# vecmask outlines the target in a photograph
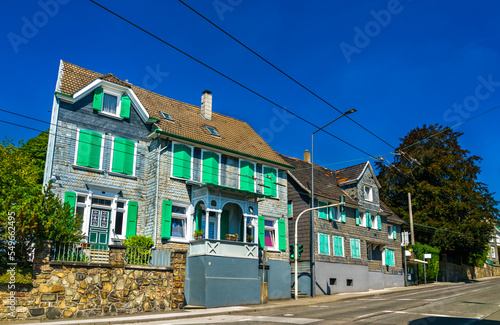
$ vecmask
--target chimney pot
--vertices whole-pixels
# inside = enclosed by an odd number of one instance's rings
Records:
[[[201,113],[202,117],[209,121],[211,121],[212,113],[212,96],[211,91],[206,90],[202,92],[201,103]]]
[[[309,150],[306,149],[304,153],[304,161],[311,163],[309,162],[311,162],[311,158]]]

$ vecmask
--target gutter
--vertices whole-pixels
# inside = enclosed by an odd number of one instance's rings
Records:
[[[159,144],[158,148],[157,161],[156,183],[155,205],[154,230],[153,228],[153,232],[154,244],[153,248],[155,248],[157,243],[157,227],[158,213],[159,191],[159,181],[161,152],[166,149],[167,149],[169,144],[169,140],[167,137],[165,147],[162,148],[161,142],[161,138],[160,134],[158,134],[158,138]]]
[[[295,167],[293,166],[277,162],[265,158],[259,157],[245,153],[215,145],[201,141],[192,139],[185,137],[181,136],[158,129],[153,132],[156,133],[166,135],[170,137],[173,137],[184,140],[194,143],[203,145],[205,146],[214,148],[228,152],[255,159],[263,161],[289,169],[295,169]]]

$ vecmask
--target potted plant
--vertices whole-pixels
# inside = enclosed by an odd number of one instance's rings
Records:
[[[247,242],[252,243],[254,238],[254,236],[252,235],[248,235],[247,238]]]
[[[204,235],[204,231],[202,230],[195,230],[194,233],[194,238],[195,240],[199,239],[203,239]]]

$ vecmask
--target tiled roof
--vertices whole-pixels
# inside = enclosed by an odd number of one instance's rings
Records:
[[[338,201],[342,195],[346,195],[346,203],[349,203],[357,205],[357,202],[350,197],[339,187],[335,177],[335,171],[316,165],[315,164],[314,175],[314,189],[315,195],[319,195],[328,198],[333,199]],[[280,154],[283,159],[289,164],[296,168],[288,172],[304,187],[309,191],[311,190],[311,163],[295,158],[285,156]]]
[[[358,178],[363,171],[367,163],[368,162],[364,162],[359,164],[335,171],[336,178],[338,182],[340,184],[345,182],[354,180]]]
[[[380,207],[382,211],[389,214],[388,219],[390,221],[393,223],[401,224],[405,223],[405,221],[396,215],[390,208],[385,205],[385,203],[380,200]]]
[[[273,150],[247,123],[212,111],[212,120],[208,121],[201,116],[201,110],[199,106],[192,105],[168,98],[136,86],[128,82],[123,81],[111,74],[102,74],[88,70],[67,62],[63,62],[62,77],[57,91],[68,95],[72,95],[92,82],[97,79],[103,79],[132,89],[150,116],[160,120],[156,125],[162,130],[172,135],[204,143],[266,160],[282,165],[287,165],[280,155]],[[216,129],[220,137],[211,135],[204,126],[209,126]],[[173,118],[174,122],[166,121],[159,112],[166,112]]]

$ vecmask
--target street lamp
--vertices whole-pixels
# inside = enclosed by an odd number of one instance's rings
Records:
[[[315,242],[314,233],[314,210],[311,210],[310,219],[311,239],[310,237],[311,257],[311,296],[315,297],[315,252],[314,246]],[[356,109],[350,109],[328,123],[322,127],[313,132],[311,138],[311,199],[311,208],[314,208],[314,173],[313,154],[314,134],[346,115],[356,112]]]

